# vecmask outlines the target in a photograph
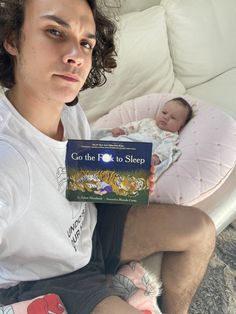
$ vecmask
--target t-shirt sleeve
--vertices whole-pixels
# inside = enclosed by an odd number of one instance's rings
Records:
[[[7,226],[17,220],[20,215],[22,215],[27,207],[29,199],[30,182],[29,177],[29,171],[28,166],[25,160],[21,154],[16,151],[13,147],[6,143],[0,142],[0,209],[0,246],[1,244],[1,237],[4,230]]]

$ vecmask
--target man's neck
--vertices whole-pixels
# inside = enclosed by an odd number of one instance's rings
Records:
[[[20,93],[17,92],[16,88],[14,88],[8,92],[7,96],[11,103],[15,108],[27,121],[44,134],[54,139],[59,141],[63,140],[63,136],[64,132],[62,123],[61,122],[61,115],[64,105],[64,104],[53,103],[48,100],[41,98],[39,102],[38,98],[36,101],[30,95],[24,96]]]

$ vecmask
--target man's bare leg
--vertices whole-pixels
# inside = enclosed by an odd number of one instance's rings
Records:
[[[208,216],[196,208],[172,205],[161,205],[153,204],[146,208],[140,207],[133,207],[129,212],[125,226],[122,248],[121,253],[121,258],[124,262],[132,260],[139,260],[156,252],[164,252],[162,267],[162,280],[164,287],[162,311],[167,314],[186,314],[191,303],[193,297],[205,273],[210,258],[213,252],[215,244],[215,228]],[[135,314],[140,312],[118,297],[113,296],[105,299],[97,305],[92,314]]]
[[[105,298],[102,302],[99,303],[91,314],[136,314],[140,314],[141,312],[136,309],[132,306],[118,297],[114,296],[110,296],[112,297]]]
[[[133,207],[129,212],[125,226],[121,255],[121,260],[125,261],[134,260],[139,260],[156,252],[164,251],[164,255],[161,275],[164,288],[162,311],[167,314],[187,314],[193,297],[204,276],[206,269],[215,246],[215,228],[210,218],[197,208],[172,205],[163,205],[153,204],[146,208],[140,207]]]

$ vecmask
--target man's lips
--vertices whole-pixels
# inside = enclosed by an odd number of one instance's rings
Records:
[[[62,75],[57,74],[56,76],[67,81],[72,82],[79,82],[79,77],[77,75],[69,74],[60,74]]]

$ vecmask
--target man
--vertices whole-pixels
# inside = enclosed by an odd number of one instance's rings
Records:
[[[120,264],[132,260],[138,260],[156,252],[164,251],[162,270],[162,279],[164,287],[162,309],[165,314],[187,314],[193,296],[203,277],[214,248],[215,240],[215,230],[212,221],[198,209],[189,207],[151,204],[147,207],[128,207],[99,204],[98,211],[92,203],[68,202],[65,198],[65,166],[66,142],[67,138],[89,138],[90,133],[87,121],[82,110],[78,105],[70,107],[76,103],[76,96],[81,89],[101,85],[104,81],[104,71],[110,71],[115,65],[114,57],[115,53],[113,41],[114,27],[97,9],[95,1],[75,0],[0,0],[0,84],[8,89],[0,101],[1,126],[0,131],[0,303],[7,304],[52,292],[59,294],[69,314],[107,313],[120,314],[134,314],[139,312],[121,299],[118,292],[109,287],[105,273],[115,273]]]

